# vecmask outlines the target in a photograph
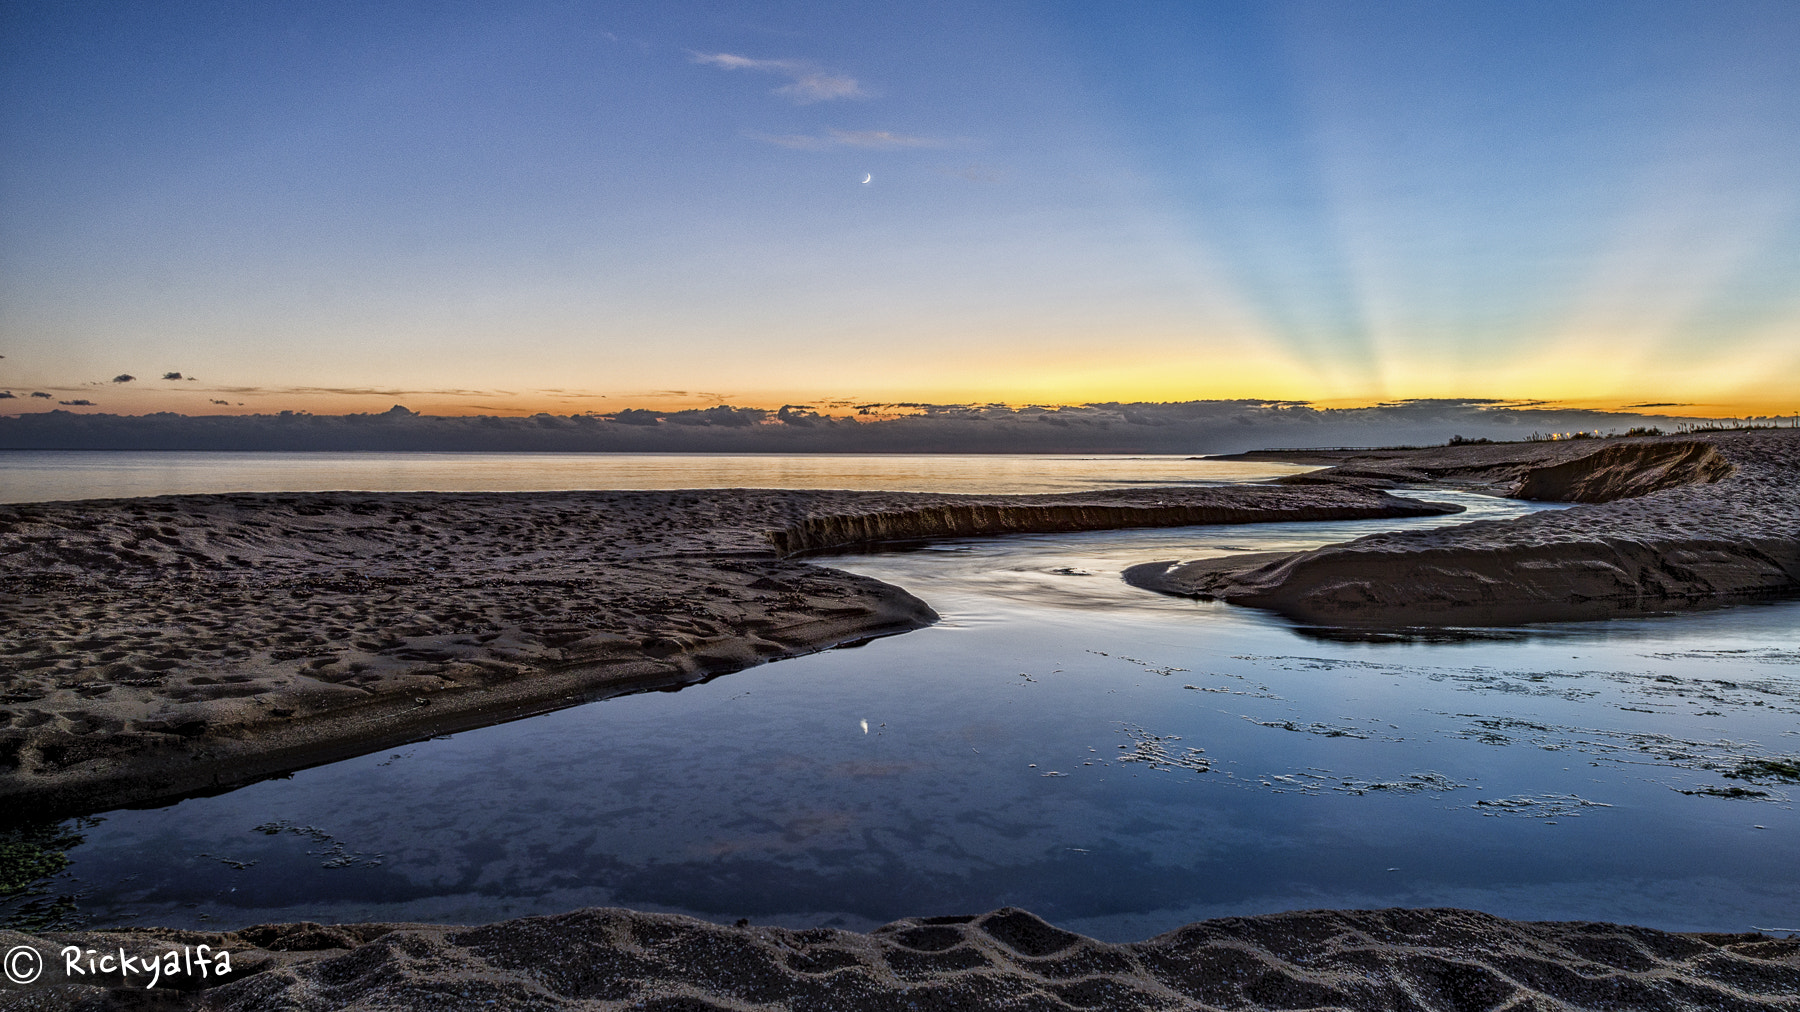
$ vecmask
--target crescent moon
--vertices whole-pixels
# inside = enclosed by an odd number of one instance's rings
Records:
[[[866,174],[865,178],[862,182],[863,185],[869,185],[872,180],[872,174]]]

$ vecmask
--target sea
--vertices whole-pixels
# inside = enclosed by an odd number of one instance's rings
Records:
[[[1023,494],[1066,492],[1134,485],[1187,485],[1241,482],[1312,469],[1304,466],[1207,460],[1177,455],[851,455],[579,453],[50,451],[0,450],[0,503],[233,492],[361,491],[544,491],[590,489],[779,488]]]
[[[1769,772],[1800,755],[1800,602],[1778,601],[1643,618],[1351,637],[1235,606],[1161,596],[1124,585],[1118,573],[1135,562],[1314,547],[1375,532],[1497,519],[1560,506],[1431,489],[1416,494],[1468,507],[1462,515],[1401,520],[1281,523],[969,539],[811,559],[906,587],[943,616],[930,628],[763,665],[674,691],[622,696],[317,767],[212,796],[64,821],[69,866],[38,884],[38,914],[51,902],[68,925],[232,928],[271,920],[480,922],[601,905],[679,912],[717,921],[866,929],[904,916],[973,913],[1011,904],[1103,940],[1140,940],[1202,918],[1316,908],[1463,907],[1526,920],[1608,920],[1673,930],[1800,930],[1800,786]],[[0,482],[9,501],[278,490],[814,487],[1017,493],[1258,480],[1295,468],[1166,457],[837,457],[383,454],[13,454],[0,454]]]

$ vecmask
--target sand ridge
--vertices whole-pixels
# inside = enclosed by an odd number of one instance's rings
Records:
[[[1146,490],[1045,497],[963,497],[749,491],[618,493],[203,496],[1,507],[0,794],[14,811],[86,810],[233,783],[457,726],[474,726],[613,692],[680,684],[746,664],[931,621],[930,607],[895,587],[796,560],[785,554],[871,540],[1196,522],[1197,516],[1291,520],[1442,512],[1378,490],[1399,482],[1440,481],[1515,493],[1534,471],[1580,459],[1591,446],[1416,452],[1411,464],[1351,462],[1319,481],[1233,489]],[[484,926],[268,924],[227,933],[139,929],[30,936],[0,930],[0,946],[126,948],[141,954],[201,943],[233,949],[235,976],[190,990],[119,988],[49,979],[25,989],[0,984],[0,1008],[401,1009],[909,1010],[914,1009],[1800,1009],[1800,939],[1671,933],[1605,924],[1520,923],[1462,910],[1319,911],[1202,921],[1140,943],[1112,945],[1060,930],[1021,910],[907,919],[869,933],[717,925],[674,915],[593,909]],[[1352,541],[1369,561],[1435,544],[1512,559],[1534,538],[1565,559],[1643,529],[1674,531],[1647,552],[1717,536],[1728,563],[1750,550],[1778,560],[1794,533],[1791,437],[1749,434],[1655,457],[1667,479],[1646,479],[1641,457],[1552,475],[1560,488],[1636,496],[1514,521]]]
[[[1429,530],[1386,533],[1272,559],[1148,563],[1126,570],[1127,581],[1143,588],[1270,609],[1300,621],[1329,626],[1488,625],[1643,614],[1800,591],[1800,430],[1759,430],[1620,440],[1465,446],[1392,451],[1244,455],[1337,464],[1290,481],[1393,487],[1413,482],[1458,483],[1523,498],[1561,497],[1585,503],[1565,510]]]
[[[0,931],[0,947],[27,944],[52,955],[65,945],[142,955],[201,943],[233,952],[231,979],[172,980],[190,990],[113,987],[89,979],[66,983],[59,966],[30,990],[0,984],[0,1007],[108,1009],[313,1010],[463,1009],[700,1012],[900,1012],[904,1010],[1338,1010],[1758,1010],[1800,1010],[1800,939],[1751,934],[1683,934],[1597,923],[1521,922],[1455,909],[1297,912],[1197,922],[1139,943],[1109,944],[1059,929],[1022,910],[1007,907],[981,915],[909,918],[869,932],[715,924],[677,915],[596,908],[480,926],[266,924],[229,933],[145,929],[32,936]]]
[[[523,493],[317,493],[190,496],[0,506],[0,797],[41,815],[90,811],[232,786],[297,768],[625,691],[673,687],[764,661],[930,623],[931,608],[899,588],[784,556],[854,543],[939,536],[1220,522],[1426,515],[1456,510],[1354,487],[1215,487],[1007,497],[771,490]]]

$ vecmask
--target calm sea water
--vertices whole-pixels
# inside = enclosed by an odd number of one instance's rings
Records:
[[[355,490],[378,491],[541,491],[587,489],[765,488],[812,488],[983,493],[1046,493],[1132,485],[1212,484],[1256,480],[1312,468],[1278,464],[1205,461],[1179,456],[632,454],[339,453],[0,451],[0,503],[203,493]]]
[[[1800,604],[1789,602],[1662,618],[1491,631],[1474,639],[1338,642],[1255,611],[1157,596],[1123,585],[1118,570],[1143,560],[1314,546],[1385,528],[1459,522],[1464,518],[1263,525],[956,541],[917,551],[819,559],[910,588],[944,616],[929,629],[743,671],[676,692],[623,697],[383,752],[161,809],[110,812],[88,825],[54,891],[74,895],[87,923],[237,926],[269,920],[426,920],[470,923],[605,903],[764,923],[869,927],[901,916],[975,912],[1011,903],[1103,939],[1139,939],[1201,917],[1319,907],[1458,906],[1532,919],[1605,919],[1676,929],[1800,928],[1800,826],[1789,785],[1723,777],[1748,759],[1800,754]],[[1533,506],[1436,492],[1498,517]]]

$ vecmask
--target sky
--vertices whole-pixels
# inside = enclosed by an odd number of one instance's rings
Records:
[[[1352,406],[1419,398],[1483,398],[1699,417],[1800,412],[1800,3],[1770,2],[1001,3],[146,3],[0,3],[0,374],[0,412],[377,412],[396,402],[437,415],[926,403],[1068,404],[1246,398]]]

